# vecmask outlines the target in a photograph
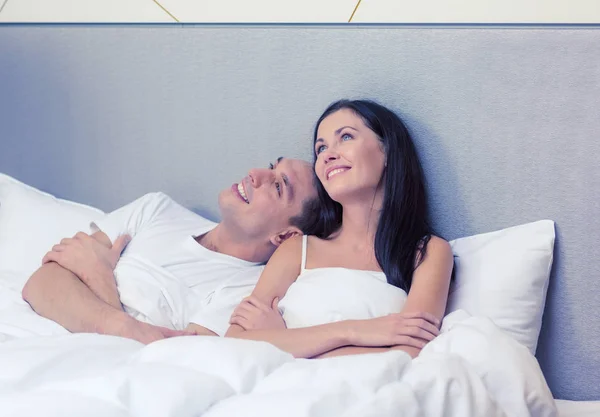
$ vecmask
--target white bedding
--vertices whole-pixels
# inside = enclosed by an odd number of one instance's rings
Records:
[[[556,404],[558,412],[559,417],[600,417],[600,401],[578,401],[556,400]]]
[[[0,277],[0,407],[2,416],[198,416],[375,416],[557,416],[555,404],[535,359],[527,349],[503,333],[489,319],[470,317],[460,310],[445,318],[442,334],[425,348],[419,357],[413,361],[402,351],[318,360],[299,360],[266,343],[208,337],[182,337],[160,341],[147,346],[122,338],[90,334],[71,335],[54,323],[36,316],[20,298],[19,293]]]

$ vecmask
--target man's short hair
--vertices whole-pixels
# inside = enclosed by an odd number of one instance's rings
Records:
[[[330,198],[325,198],[321,194],[325,192],[321,187],[317,187],[317,196],[305,199],[302,204],[302,209],[301,214],[291,217],[289,221],[291,225],[297,227],[306,235],[313,235],[323,239],[328,237],[341,226],[342,215],[341,206],[337,203],[333,202]],[[319,181],[315,174],[312,182]]]

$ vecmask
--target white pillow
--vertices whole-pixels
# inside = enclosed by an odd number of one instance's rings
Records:
[[[503,330],[535,354],[540,330],[553,257],[553,250],[555,237],[554,222],[548,219],[493,232],[457,239],[450,242],[455,257],[456,279],[451,288],[446,314],[462,308],[473,315],[481,315],[489,317]]]
[[[20,290],[31,274],[38,269],[45,254],[64,237],[69,237],[80,231],[89,232],[90,221],[98,219],[105,214],[97,209],[80,204],[56,198],[49,194],[22,183],[7,175],[0,173],[0,271],[11,271],[17,278],[14,289]]]

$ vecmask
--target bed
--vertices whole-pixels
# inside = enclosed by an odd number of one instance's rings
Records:
[[[560,417],[590,417],[597,416],[600,410],[600,401],[576,401],[560,400],[556,400],[557,409]]]
[[[535,360],[509,341],[495,352],[484,338],[475,350],[449,342],[432,348],[422,366],[432,366],[435,355],[456,354],[465,361],[446,362],[449,373],[410,381],[450,387],[460,373],[467,382],[478,372],[493,372],[474,363],[474,352],[485,351],[511,359],[501,363],[509,373],[518,362],[529,371],[511,376],[523,389],[494,389],[490,399],[471,382],[456,385],[476,390],[443,403],[433,391],[405,390],[403,407],[410,416],[410,398],[447,405],[454,415],[475,415],[486,409],[489,415],[600,415],[600,322],[589,318],[598,316],[599,262],[595,249],[600,245],[600,173],[595,159],[600,150],[600,121],[595,110],[600,107],[600,28],[593,26],[448,26],[248,26],[196,25],[140,27],[136,26],[0,26],[0,81],[1,171],[49,194],[109,211],[150,191],[160,190],[207,217],[217,219],[216,194],[251,166],[261,166],[281,155],[309,159],[311,129],[316,118],[329,102],[341,97],[371,97],[397,110],[406,120],[422,158],[427,175],[434,226],[443,237],[450,240],[547,219],[553,220],[556,237]],[[2,375],[0,405],[20,416],[34,411],[31,394],[56,415],[83,411],[93,403],[100,415],[182,415],[190,409],[220,416],[236,410],[265,415],[291,403],[299,415],[387,415],[400,407],[387,396],[399,383],[386,369],[409,371],[402,355],[334,361],[319,366],[294,361],[262,344],[252,347],[273,361],[249,363],[232,341],[227,346],[230,362],[240,365],[229,375],[203,368],[193,375],[179,373],[183,365],[171,354],[184,347],[166,344],[150,349],[119,339],[89,335],[74,338],[54,323],[32,316],[17,295],[25,277],[5,269],[1,278],[1,345],[13,373]],[[484,319],[455,315],[447,323],[468,334],[495,332]],[[161,387],[138,383],[153,374],[172,379],[177,390],[164,394],[164,407],[140,400],[156,396]],[[202,378],[215,389],[198,404],[188,381]],[[81,368],[85,358],[95,357],[107,372],[100,374]],[[360,369],[370,385],[362,384],[345,368]],[[96,346],[115,353],[113,363],[104,362]],[[36,366],[18,367],[20,353],[25,363],[33,356],[41,358]],[[320,377],[330,382],[311,390],[305,386]],[[202,342],[197,351],[211,352],[213,342]],[[29,395],[16,396],[15,380]],[[140,365],[126,374],[124,363]],[[543,379],[535,376],[538,361]],[[548,394],[562,401],[550,404]]]

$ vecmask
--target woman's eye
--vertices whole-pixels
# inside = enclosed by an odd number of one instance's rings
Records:
[[[273,170],[274,168],[274,167],[273,163],[269,163],[269,169]]]
[[[323,151],[327,148],[326,147],[325,145],[322,145],[317,148],[316,153],[318,155]]]
[[[351,135],[346,133],[347,134],[343,134],[341,138],[342,138],[343,141],[349,140],[353,138]]]
[[[281,196],[281,187],[279,183],[277,182],[275,182],[276,189],[279,196]]]

